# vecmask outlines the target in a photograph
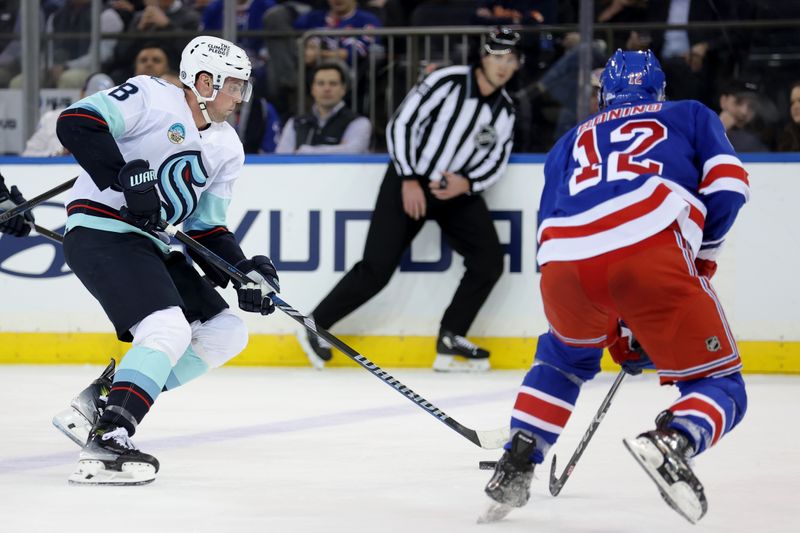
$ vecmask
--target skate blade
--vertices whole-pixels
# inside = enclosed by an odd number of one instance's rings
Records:
[[[86,444],[91,429],[91,425],[86,418],[73,408],[69,407],[54,416],[51,423],[60,431],[74,442],[81,448]]]
[[[656,485],[662,497],[668,505],[692,524],[696,524],[704,515],[706,511],[702,503],[690,486],[685,481],[679,481],[671,485],[666,482],[657,471],[663,462],[663,456],[656,446],[647,439],[623,439],[623,443],[634,458]]]
[[[97,485],[130,486],[150,484],[156,477],[156,472],[153,466],[147,463],[135,462],[122,463],[121,470],[107,469],[105,464],[98,460],[80,460],[76,470],[68,479],[69,485]]]
[[[433,365],[433,370],[439,372],[464,373],[472,373],[485,372],[490,370],[490,364],[488,358],[478,359],[472,359],[460,356],[438,354]]]
[[[477,523],[480,524],[493,523],[501,520],[507,516],[514,508],[512,506],[494,501],[490,499],[490,501],[486,506],[482,514],[478,516]]]
[[[324,370],[326,361],[316,355],[316,354],[310,345],[304,330],[297,333],[297,338],[304,353],[314,369],[317,370]]]

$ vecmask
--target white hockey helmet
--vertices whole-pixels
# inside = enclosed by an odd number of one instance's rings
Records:
[[[197,99],[203,114],[207,121],[211,122],[206,109],[206,102],[214,100],[220,91],[239,98],[243,101],[249,101],[252,91],[252,86],[249,80],[251,72],[251,63],[245,51],[229,41],[214,36],[200,36],[191,40],[182,52],[179,75],[181,82],[192,90]],[[213,93],[208,97],[201,96],[195,86],[197,75],[204,72],[212,76],[212,83]],[[225,83],[228,78],[233,78],[232,83]]]

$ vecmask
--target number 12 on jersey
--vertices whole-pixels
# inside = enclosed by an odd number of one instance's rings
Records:
[[[610,151],[605,164],[606,181],[623,180],[632,180],[643,174],[660,174],[663,168],[663,163],[645,157],[646,153],[667,138],[667,129],[657,118],[627,120],[610,132],[608,142],[615,144],[625,143],[623,149]],[[572,150],[572,157],[578,164],[569,181],[570,194],[575,195],[584,190],[599,184],[602,179],[603,163],[598,145],[598,126],[596,125],[579,132]]]

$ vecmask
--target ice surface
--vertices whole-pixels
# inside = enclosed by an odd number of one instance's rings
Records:
[[[652,483],[623,448],[621,439],[651,428],[654,416],[677,396],[676,389],[658,386],[654,376],[627,379],[559,498],[550,497],[547,488],[549,463],[537,470],[531,502],[499,523],[479,526],[475,522],[486,501],[482,488],[492,473],[478,470],[478,461],[496,459],[501,454],[476,447],[362,369],[299,369],[223,368],[187,386],[162,395],[134,438],[139,447],[159,458],[162,469],[155,483],[141,487],[71,487],[66,483],[79,449],[50,425],[51,416],[68,404],[71,397],[101,372],[101,367],[0,366],[0,531],[5,533],[70,532],[315,532],[618,532],[679,533],[684,531],[753,532],[800,531],[800,429],[800,376],[747,376],[750,406],[743,424],[708,453],[697,459],[695,471],[705,486],[710,510],[698,526],[692,526],[664,504]],[[395,370],[391,374],[469,428],[492,429],[506,425],[522,371],[495,371],[485,375],[444,375],[422,370]],[[615,376],[605,373],[586,386],[570,423],[554,451],[558,455],[561,472]]]

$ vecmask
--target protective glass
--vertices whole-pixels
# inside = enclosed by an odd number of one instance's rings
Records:
[[[252,93],[252,86],[250,82],[235,78],[228,77],[226,78],[220,91],[221,92],[232,97],[241,99],[241,101],[245,102],[249,101]]]

